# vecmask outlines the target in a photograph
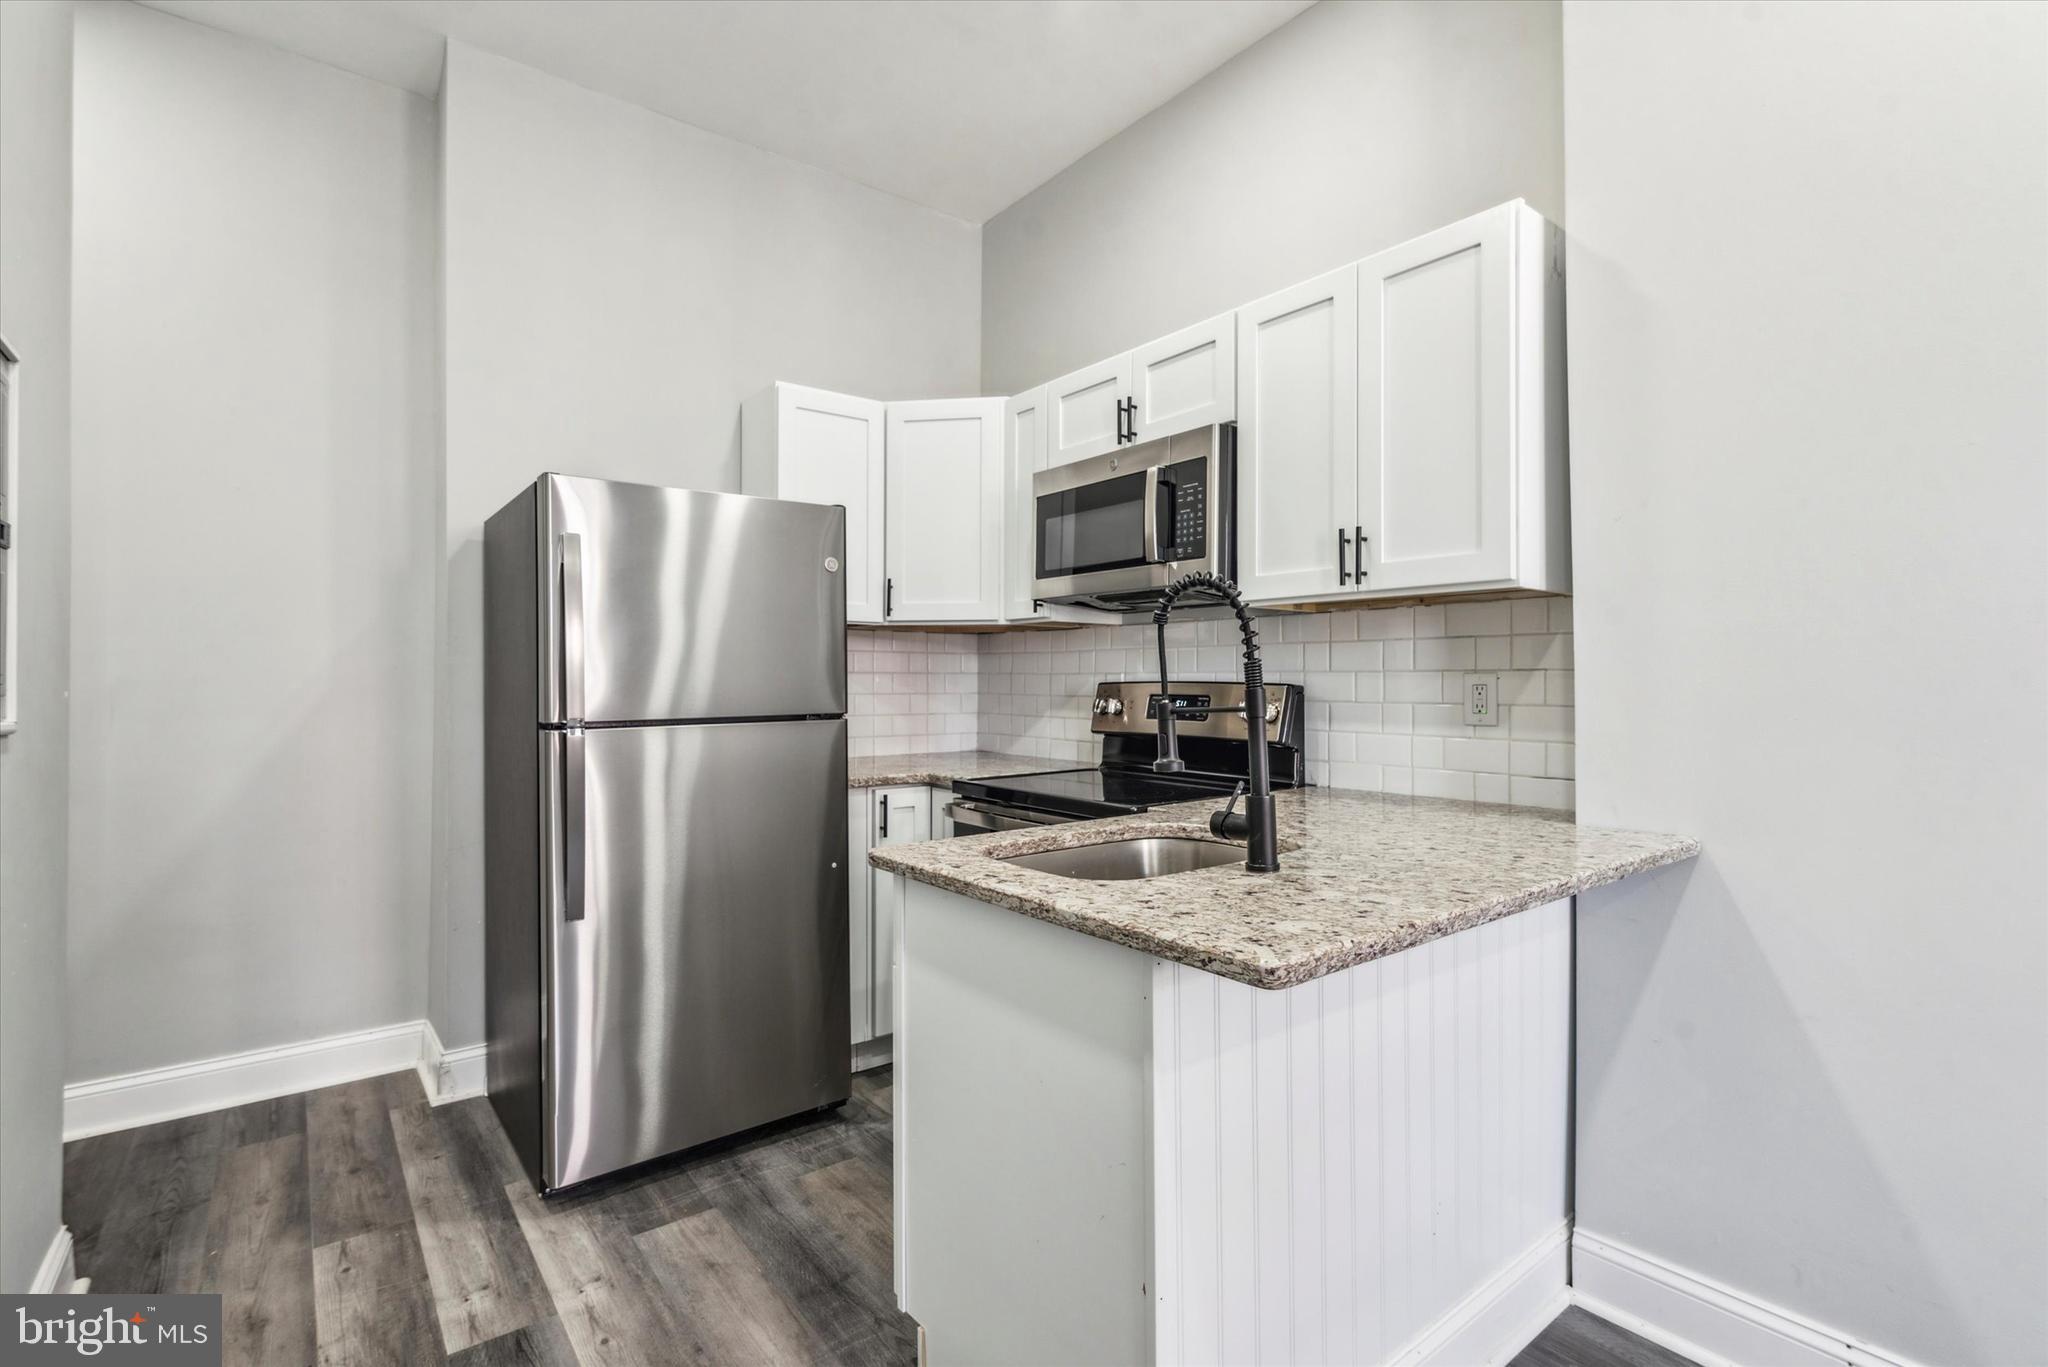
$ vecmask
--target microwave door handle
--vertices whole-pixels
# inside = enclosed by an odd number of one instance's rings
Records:
[[[1154,466],[1145,471],[1143,496],[1144,506],[1142,556],[1146,564],[1161,564],[1161,545],[1159,533],[1159,496],[1162,486],[1159,467]]]

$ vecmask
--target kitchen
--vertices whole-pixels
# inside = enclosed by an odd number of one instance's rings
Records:
[[[2048,6],[1636,4],[627,5],[17,0],[0,8],[0,336],[6,339],[6,714],[0,737],[0,1288],[116,1304],[196,1294],[226,1361],[2048,1362],[2048,1087],[2043,375],[2048,352]],[[1998,709],[1928,708],[1994,682]]]

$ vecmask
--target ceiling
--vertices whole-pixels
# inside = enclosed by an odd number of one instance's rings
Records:
[[[682,121],[821,168],[971,222],[984,221],[1303,10],[1308,0],[703,0],[142,0],[155,9],[297,52],[334,66],[431,96],[438,91],[444,38],[453,38]]]

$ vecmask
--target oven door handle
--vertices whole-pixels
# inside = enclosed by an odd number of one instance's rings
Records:
[[[1010,808],[999,808],[965,800],[959,800],[946,805],[944,813],[957,829],[962,828],[975,831],[1002,831],[1024,829],[1046,824],[1057,824],[1061,818],[1024,812]]]

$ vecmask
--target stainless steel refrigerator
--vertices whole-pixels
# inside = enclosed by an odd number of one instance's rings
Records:
[[[531,1178],[546,1192],[789,1115],[845,1101],[850,1085],[843,509],[548,474],[487,521],[484,552],[486,1012],[488,1094]]]

